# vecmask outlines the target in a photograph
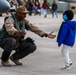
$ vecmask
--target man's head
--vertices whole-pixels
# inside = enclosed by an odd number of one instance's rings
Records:
[[[25,18],[27,13],[30,12],[26,9],[27,8],[23,6],[19,6],[16,10],[17,17],[21,19],[22,20]]]
[[[70,20],[72,20],[74,16],[74,12],[73,14],[72,10],[66,10],[63,14],[63,18],[65,21]]]

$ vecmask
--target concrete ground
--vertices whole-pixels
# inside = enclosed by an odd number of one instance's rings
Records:
[[[61,55],[61,50],[62,46],[60,47],[57,46],[56,37],[55,39],[43,38],[42,38],[35,34],[29,31],[28,32],[26,31],[27,33],[25,38],[29,36],[30,37],[34,39],[37,46],[37,50],[33,53],[24,58],[25,59],[23,59],[19,61],[23,62],[23,66],[16,66],[13,62],[9,60],[12,65],[12,67],[5,67],[0,64],[0,75],[76,75],[76,59],[75,61],[76,57],[76,43],[73,48],[70,49],[70,57],[73,63],[73,65],[72,65],[70,70],[63,70],[59,69],[63,66],[64,63]],[[49,32],[54,31],[54,34],[58,35],[57,34],[62,21],[62,14],[58,14],[58,18],[54,17],[56,18],[52,18],[50,13],[49,15],[48,13],[47,18],[43,18],[45,17],[43,15],[39,16],[40,15],[34,16],[28,16],[27,14],[27,19],[32,23],[37,26],[42,30],[48,33],[51,33]],[[4,17],[0,17],[0,27],[2,26]],[[0,51],[0,57],[1,55],[3,50],[1,48]],[[4,14],[3,16],[5,16]],[[0,61],[1,63],[1,59]],[[76,19],[76,16],[75,17]]]

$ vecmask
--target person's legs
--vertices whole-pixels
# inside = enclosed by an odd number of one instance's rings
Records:
[[[52,10],[52,18],[54,18],[54,10]]]
[[[5,49],[4,50],[1,57],[2,63],[2,65],[7,66],[11,65],[10,64],[8,60],[10,55],[16,44],[16,40],[13,38],[4,38],[6,39],[2,40],[0,44],[1,48]]]
[[[68,66],[70,66],[71,62],[72,63],[69,56],[69,48],[68,50],[69,46],[63,44],[63,49],[62,47],[61,53],[63,57],[65,63],[65,67]]]
[[[33,8],[29,7],[29,16],[32,16],[32,9]]]
[[[38,11],[38,7],[36,5],[35,8],[35,14],[33,15],[37,15],[38,14],[37,9]]]
[[[30,16],[32,16],[32,10],[30,10],[29,15]]]
[[[47,15],[47,9],[45,9],[45,16],[44,16],[46,19]]]
[[[57,11],[55,11],[56,18],[58,18]]]
[[[18,49],[19,50],[15,52],[17,53],[14,53],[11,57],[13,62],[17,65],[22,65],[22,63],[18,63],[20,62],[18,60],[23,58],[31,53],[33,53],[36,49],[36,45],[35,44],[30,42],[26,42],[26,40],[24,40],[20,42]],[[17,60],[17,61],[16,62],[16,60]]]
[[[42,12],[43,10],[43,14],[46,19],[47,15],[47,9],[43,9]]]

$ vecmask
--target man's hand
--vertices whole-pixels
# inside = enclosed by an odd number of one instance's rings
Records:
[[[17,36],[25,36],[26,32],[21,30],[22,31],[16,31],[14,35]]]
[[[53,34],[55,32],[53,31],[46,36],[49,38],[53,39],[57,36]]]

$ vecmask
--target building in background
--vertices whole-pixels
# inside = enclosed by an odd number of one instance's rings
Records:
[[[67,2],[76,3],[76,0],[60,0],[58,1],[63,1]]]
[[[68,3],[68,9],[70,9],[74,11],[72,12],[76,12],[76,0],[57,0],[59,1],[63,1],[67,3]]]
[[[70,3],[70,8],[72,11],[76,13],[76,3]]]

